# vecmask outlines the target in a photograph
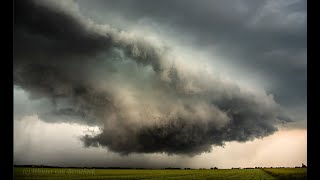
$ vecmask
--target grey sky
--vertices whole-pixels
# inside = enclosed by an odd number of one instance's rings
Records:
[[[307,56],[306,52],[307,48],[306,31],[306,7],[307,1],[300,0],[266,1],[237,0],[217,1],[206,0],[194,1],[189,0],[159,1],[155,2],[146,0],[120,1],[113,0],[107,1],[100,0],[86,1],[79,0],[80,8],[83,13],[101,23],[110,23],[121,28],[129,28],[138,24],[150,26],[162,33],[168,34],[169,38],[177,39],[180,44],[185,43],[184,40],[189,40],[187,46],[191,46],[194,49],[203,49],[208,52],[213,51],[218,51],[219,55],[224,57],[225,64],[233,64],[239,70],[252,72],[250,76],[260,76],[269,81],[265,83],[268,88],[267,90],[273,93],[280,102],[288,106],[302,105],[306,106],[306,84],[307,76],[306,72]],[[161,30],[162,25],[167,31]]]

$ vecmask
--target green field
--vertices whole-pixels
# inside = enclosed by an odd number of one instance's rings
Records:
[[[281,169],[226,169],[204,170],[150,170],[140,169],[142,170],[134,169],[87,169],[55,168],[36,168],[14,167],[14,179],[75,179],[121,179],[132,180],[136,179],[155,180],[162,180],[166,179],[171,180],[203,180],[226,179],[238,179],[236,180],[252,179],[306,179],[307,173],[307,168],[295,169],[296,168]]]
[[[277,177],[279,179],[306,179],[307,169],[308,168],[270,168],[268,169],[262,169],[266,172],[274,177]]]

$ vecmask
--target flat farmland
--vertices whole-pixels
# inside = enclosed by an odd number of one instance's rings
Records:
[[[307,168],[293,168],[275,169],[277,168],[269,169],[230,169],[198,170],[180,170],[144,169],[91,169],[69,168],[38,168],[14,167],[14,176],[16,180],[23,179],[93,179],[99,179],[132,180],[144,179],[147,180],[180,180],[178,179],[187,180],[203,180],[226,179],[235,179],[239,180],[250,179],[306,179],[307,175]]]
[[[263,169],[265,172],[279,179],[307,179],[306,176],[307,172],[307,168],[269,168],[267,169]]]

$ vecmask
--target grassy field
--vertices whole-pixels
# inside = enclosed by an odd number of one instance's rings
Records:
[[[307,179],[306,176],[307,172],[307,168],[275,168],[271,168],[269,169],[262,169],[266,172],[274,177],[277,177],[279,179]]]
[[[306,179],[306,169],[235,169],[226,169],[204,170],[147,170],[143,169],[139,170],[133,169],[82,169],[60,168],[35,168],[15,167],[14,172],[15,179],[76,179],[101,179],[132,180],[136,179],[155,180],[180,180],[178,179],[187,180],[203,180],[226,179],[235,179],[239,180],[246,179],[275,179],[290,178]]]

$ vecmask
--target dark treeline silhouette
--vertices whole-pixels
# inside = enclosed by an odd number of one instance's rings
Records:
[[[180,169],[182,168],[169,167],[165,168],[163,169]]]
[[[306,165],[302,163],[302,166],[301,167],[297,166],[294,168],[307,168],[307,166]]]
[[[270,168],[293,168],[291,167],[256,167],[253,169],[257,169]]]
[[[74,167],[70,166],[66,167],[59,166],[55,166],[39,165],[14,165],[14,167],[25,167],[40,168],[70,168],[75,169],[73,168],[81,169],[85,168],[86,169],[149,169],[147,168],[140,168],[124,167]]]
[[[85,169],[158,169],[156,168],[144,168],[134,167],[136,168],[130,167],[66,167],[58,166],[40,165],[14,165],[14,167],[22,167],[39,168],[68,168]],[[303,162],[301,166],[289,167],[253,167],[246,167],[242,169],[259,169],[276,168],[307,168],[307,167]],[[164,168],[158,168],[160,169],[173,170],[182,169],[189,170],[193,170],[190,168],[185,168],[171,167],[168,167]],[[233,167],[230,169],[241,169],[241,167]],[[216,167],[212,167],[209,169],[219,169]],[[205,168],[198,168],[201,170],[207,169]]]

